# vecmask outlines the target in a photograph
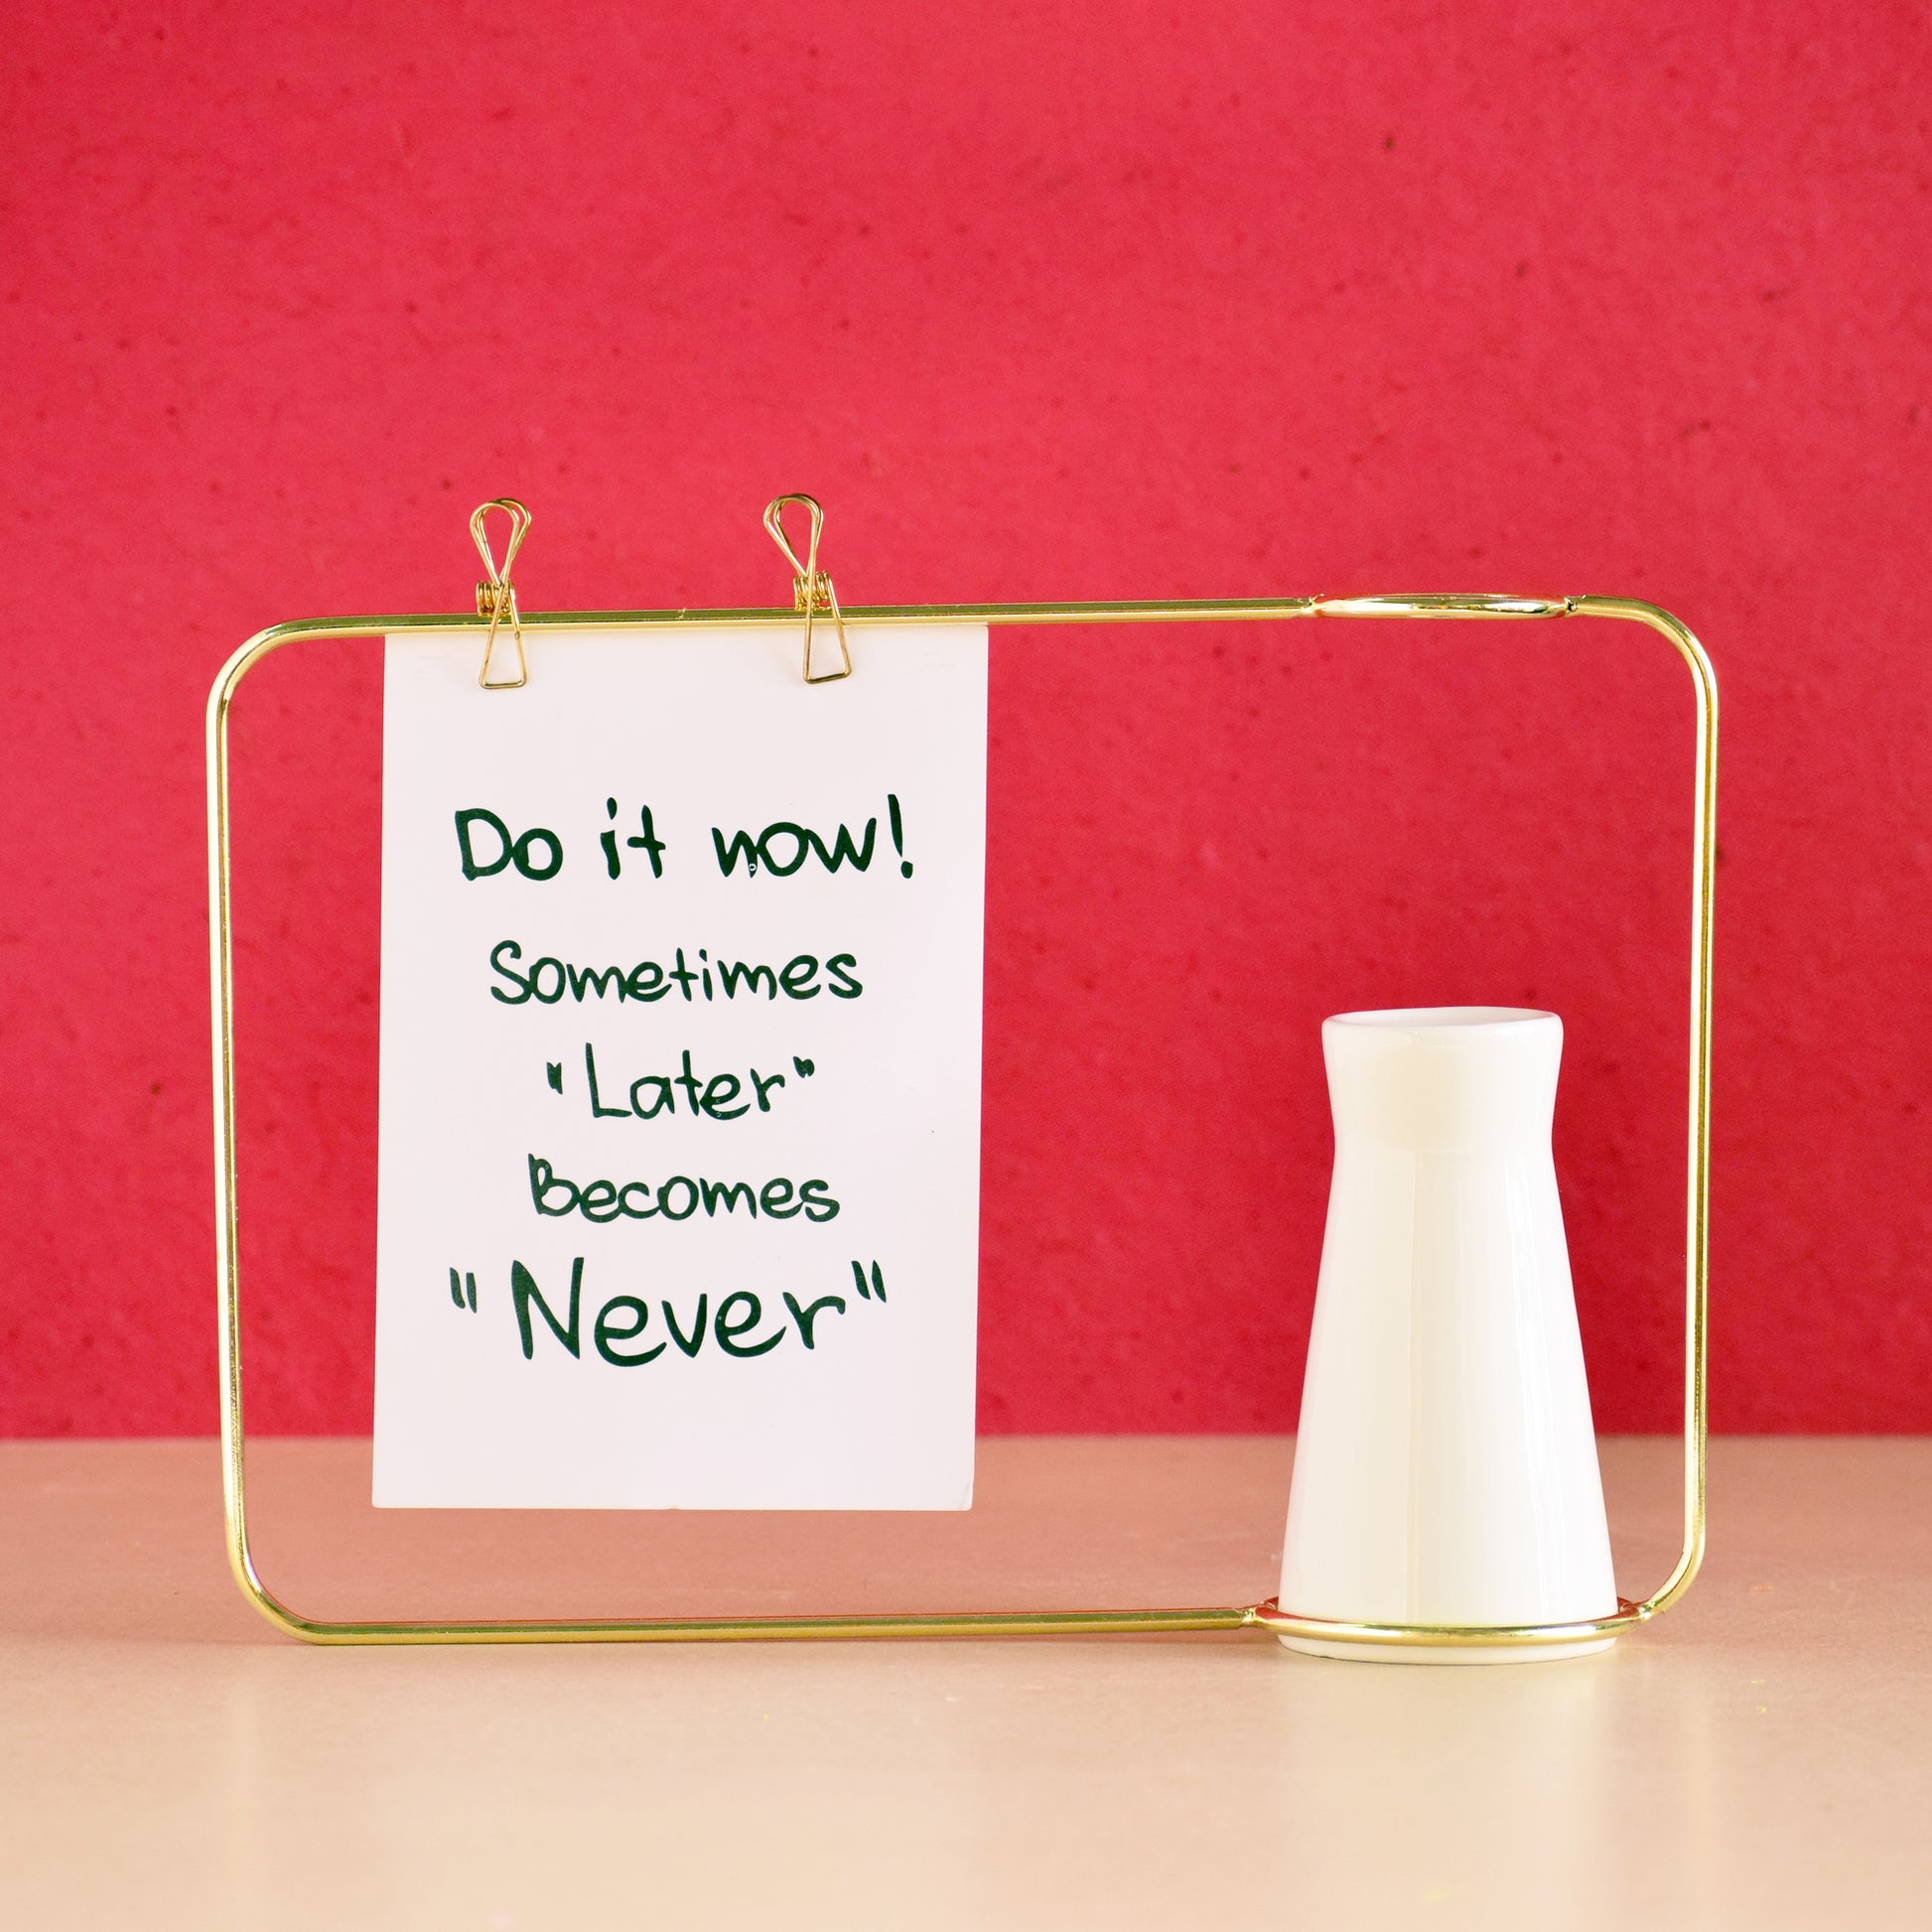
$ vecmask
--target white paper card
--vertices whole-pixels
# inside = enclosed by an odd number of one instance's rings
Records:
[[[974,1444],[987,645],[981,626],[855,630],[853,677],[806,687],[796,623],[753,629],[530,635],[524,688],[480,690],[481,640],[390,639],[386,652],[374,1501],[381,1506],[946,1509],[971,1506]]]

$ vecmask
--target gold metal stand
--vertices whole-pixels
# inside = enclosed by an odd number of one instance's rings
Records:
[[[1715,672],[1700,643],[1678,620],[1656,606],[1623,598],[1441,595],[838,608],[816,562],[822,513],[810,498],[778,498],[766,515],[771,530],[785,501],[804,501],[814,518],[807,558],[800,562],[778,528],[772,530],[797,572],[793,612],[754,609],[518,614],[509,582],[510,559],[530,519],[520,504],[495,503],[513,517],[510,553],[498,571],[482,535],[483,509],[472,525],[489,577],[478,592],[479,616],[418,615],[307,620],[265,628],[235,652],[215,679],[207,713],[217,1259],[225,1523],[229,1563],[242,1592],[278,1629],[316,1644],[598,1642],[1142,1633],[1247,1629],[1367,1647],[1559,1645],[1611,1635],[1648,1620],[1678,1600],[1697,1575],[1705,1544],[1707,1433],[1707,1248],[1713,910],[1718,705]],[[1542,621],[1592,616],[1644,624],[1670,642],[1691,671],[1696,725],[1691,867],[1691,953],[1685,1328],[1684,1526],[1681,1553],[1663,1585],[1640,1600],[1621,1599],[1614,1615],[1567,1624],[1484,1628],[1345,1622],[1297,1614],[1272,1600],[1247,1606],[1078,1611],[970,1611],[914,1615],[524,1621],[342,1621],[303,1615],[282,1604],[260,1582],[250,1550],[246,1508],[234,1113],[235,1063],[231,949],[228,710],[240,681],[268,652],[314,639],[477,634],[485,640],[484,681],[497,689],[515,685],[487,676],[498,625],[508,621],[523,674],[522,633],[567,634],[574,630],[686,631],[766,625],[823,612],[834,619],[845,675],[853,668],[845,633],[877,625],[971,623],[993,626],[1378,619]]]

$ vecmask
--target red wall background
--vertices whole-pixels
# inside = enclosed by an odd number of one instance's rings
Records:
[[[812,488],[830,505],[826,557],[848,602],[1465,589],[1627,592],[1671,607],[1710,644],[1725,691],[1715,1185],[1716,1422],[1734,1431],[1932,1428],[1926,760],[1932,32],[1919,5],[1448,5],[1382,0],[1215,8],[790,5],[16,6],[8,9],[0,409],[6,522],[0,1104],[5,1140],[0,1429],[18,1433],[207,1432],[214,1424],[201,715],[215,668],[257,626],[302,614],[461,607],[476,573],[463,518],[485,495],[519,493],[537,514],[518,574],[526,609],[780,601],[788,588],[757,518],[777,489]],[[1293,1425],[1329,1158],[1317,1021],[1347,1006],[1471,1001],[1551,1005],[1570,1029],[1558,1145],[1599,1425],[1667,1428],[1676,1416],[1690,687],[1662,641],[1618,625],[1003,632],[994,656],[982,1385],[989,1429],[1246,1429]],[[270,659],[238,703],[244,1150],[254,1420],[285,1431],[365,1428],[371,1298],[378,652],[345,644]]]

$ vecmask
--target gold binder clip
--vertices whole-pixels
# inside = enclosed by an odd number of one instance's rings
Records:
[[[527,668],[520,626],[520,616],[511,577],[514,560],[532,519],[529,509],[517,499],[507,497],[489,500],[476,508],[470,520],[471,534],[483,563],[487,579],[476,586],[478,617],[488,619],[488,633],[479,682],[484,690],[517,688],[527,683]],[[516,675],[512,678],[491,678],[491,665],[499,625],[507,616],[516,654]],[[492,555],[484,523],[491,509],[503,511],[509,517],[510,529],[500,569]]]
[[[807,493],[790,493],[773,498],[765,508],[762,523],[794,571],[794,610],[804,617],[803,674],[806,684],[834,681],[851,675],[853,667],[838,602],[830,577],[816,566],[825,513],[819,502]],[[815,614],[829,612],[833,620],[842,667],[814,675],[812,645]],[[806,555],[802,562],[784,532],[781,514],[790,503],[806,506],[810,521]]]

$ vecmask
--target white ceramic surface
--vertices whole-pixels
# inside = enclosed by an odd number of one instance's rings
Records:
[[[1286,1532],[1281,1603],[1293,1612],[1352,1620],[1472,1626],[1562,1622],[1610,1614],[1616,1603],[1598,1464],[1550,1142],[1563,1025],[1556,1015],[1501,1008],[1448,1008],[1340,1015],[1323,1023],[1323,1041],[1335,1135],[1335,1160]],[[1610,1638],[1576,1646],[1468,1650],[1332,1647],[1284,1636],[1291,1648],[1383,1661],[1542,1661],[1607,1647]]]

